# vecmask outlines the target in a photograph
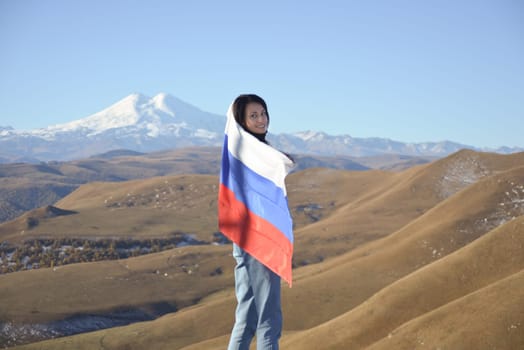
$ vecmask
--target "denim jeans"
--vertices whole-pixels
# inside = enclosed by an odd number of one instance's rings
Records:
[[[235,323],[231,335],[228,350],[248,350],[252,339],[256,333],[257,345],[257,350],[279,350],[278,342],[281,335],[282,325],[281,298],[281,290],[280,277],[266,267],[235,244],[233,244],[233,255],[237,263],[235,270],[235,286],[237,301],[238,302],[235,315]]]

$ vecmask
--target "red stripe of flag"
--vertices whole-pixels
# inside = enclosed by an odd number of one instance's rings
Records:
[[[218,200],[219,224],[219,228],[222,233],[259,261],[263,262],[267,267],[277,274],[288,283],[291,288],[292,282],[292,263],[293,245],[285,236],[282,232],[275,227],[272,223],[254,214],[240,201],[236,199],[235,194],[224,185],[220,183]]]

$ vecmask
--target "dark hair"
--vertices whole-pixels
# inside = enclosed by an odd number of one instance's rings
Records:
[[[236,98],[233,104],[233,114],[236,121],[239,124],[248,132],[257,138],[261,141],[267,143],[265,139],[266,134],[255,134],[248,130],[246,126],[246,117],[245,113],[246,107],[249,103],[258,103],[262,105],[266,111],[268,122],[269,124],[269,114],[266,102],[259,96],[254,94],[242,94]]]

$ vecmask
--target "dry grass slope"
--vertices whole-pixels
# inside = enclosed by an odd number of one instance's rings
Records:
[[[115,157],[102,156],[66,162],[50,162],[36,165],[23,163],[7,164],[0,164],[0,222],[14,219],[27,211],[37,207],[52,204],[65,196],[82,184],[94,181],[122,181],[134,179],[143,179],[158,176],[181,174],[217,174],[219,170],[220,158],[220,148],[201,147],[199,148],[190,148],[144,154],[123,155],[127,152],[120,152],[121,156]]]
[[[75,264],[46,269],[27,271],[4,275],[0,275],[0,321],[7,321],[19,323],[40,323],[59,320],[75,315],[90,314],[105,314],[122,309],[139,310],[148,313],[156,305],[167,303],[178,309],[191,305],[216,291],[232,286],[232,270],[230,248],[223,246],[196,246],[177,249],[130,259],[92,263]],[[218,268],[221,272],[216,274]]]
[[[209,175],[176,175],[142,180],[135,180],[117,183],[113,182],[100,183],[96,182],[83,185],[63,199],[57,202],[56,206],[62,209],[76,211],[77,215],[50,217],[43,216],[38,209],[25,214],[19,218],[0,225],[0,236],[3,240],[16,241],[38,237],[50,237],[54,238],[69,237],[98,238],[126,237],[135,238],[157,238],[168,237],[175,231],[187,232],[208,240],[217,229],[216,218],[216,209],[217,177]],[[27,222],[30,217],[37,218],[39,225],[29,228]]]
[[[524,243],[524,153],[507,156],[461,151],[445,159],[396,173],[378,171],[354,172],[313,169],[291,175],[288,180],[289,199],[296,222],[296,264],[320,262],[296,268],[294,286],[283,290],[285,325],[282,347],[292,349],[345,349],[349,347],[381,349],[414,349],[429,346],[445,349],[477,348],[517,349],[523,344],[524,309],[522,299],[524,257],[522,250]],[[231,326],[235,302],[232,287],[233,262],[228,247],[189,247],[121,261],[67,266],[58,271],[42,270],[0,276],[1,315],[27,320],[51,318],[52,310],[63,297],[67,301],[55,312],[61,316],[80,310],[87,312],[115,309],[124,305],[147,309],[148,305],[158,301],[171,302],[181,306],[180,310],[151,321],[32,344],[19,349],[145,349],[224,349]],[[79,211],[90,210],[87,186],[84,201],[64,202],[64,208]],[[55,297],[57,286],[76,284],[73,291],[65,290]],[[29,288],[40,290],[41,297],[18,293]],[[188,275],[187,268],[198,263],[201,273]],[[219,265],[225,271],[218,277],[209,275]],[[191,300],[197,304],[183,309]],[[155,270],[167,271],[168,278]]]
[[[342,315],[307,331],[299,332],[283,339],[282,347],[289,349],[317,349],[322,347],[330,349],[364,348],[383,338],[389,339],[393,336],[402,340],[402,336],[397,336],[397,328],[422,316],[459,299],[466,298],[473,293],[517,273],[524,271],[524,215],[492,231],[470,244],[412,273],[389,284],[361,304]],[[454,329],[454,332],[466,333],[469,326],[472,330],[481,327],[476,322],[484,322],[485,318],[491,316],[495,319],[504,314],[507,304],[498,308],[496,304],[483,305],[478,311],[484,314],[484,319],[472,318],[461,327]],[[524,324],[519,325],[517,317],[509,318],[503,321],[503,333],[493,331],[484,335],[483,346],[475,348],[488,348],[487,344],[497,343],[497,338],[506,338],[508,329],[518,327],[523,334]],[[453,328],[435,328],[432,333],[442,332],[441,336],[453,336]],[[436,348],[442,345],[438,342],[426,340],[426,344]],[[416,346],[390,347],[396,349],[412,349]],[[480,338],[478,333],[469,332],[470,337]],[[514,297],[513,302],[519,302]],[[515,331],[512,335],[519,333]]]
[[[84,159],[62,162],[53,161],[45,163],[35,164],[16,163],[10,164],[0,164],[0,222],[11,220],[30,210],[41,206],[53,204],[82,184],[95,181],[109,181],[118,182],[135,179],[145,179],[153,177],[180,174],[202,174],[215,175],[219,173],[221,149],[217,147],[189,147],[144,154],[127,150],[117,150]],[[357,158],[353,157],[329,157],[298,155],[293,155],[298,162],[297,170],[302,170],[313,167],[321,167],[354,170],[368,170],[360,162],[369,162],[371,167],[402,170],[417,164],[426,163],[430,159],[399,156]]]
[[[522,330],[524,317],[524,299],[521,292],[524,288],[524,270],[510,276],[413,320],[402,326],[386,338],[369,347],[370,350],[407,349],[419,349],[431,346],[442,349],[524,349],[524,331]]]

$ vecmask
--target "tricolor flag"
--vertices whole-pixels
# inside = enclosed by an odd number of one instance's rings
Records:
[[[284,179],[295,164],[284,154],[257,139],[242,128],[234,119],[232,106],[228,109],[223,149],[218,200],[218,210],[219,228],[222,233],[239,246],[282,278],[291,286],[292,282],[292,265],[293,243],[292,220],[289,212],[286,189]]]

